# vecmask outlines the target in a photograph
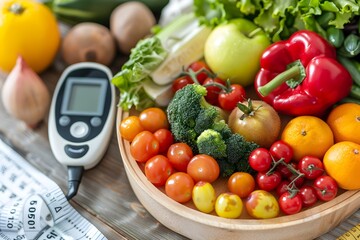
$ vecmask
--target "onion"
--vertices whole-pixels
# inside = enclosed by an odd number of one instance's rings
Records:
[[[40,77],[29,67],[21,56],[19,56],[14,67],[7,77],[2,89],[2,100],[6,111],[14,117],[26,123],[30,128],[35,128],[44,117],[48,110],[50,102],[50,95],[46,86]]]

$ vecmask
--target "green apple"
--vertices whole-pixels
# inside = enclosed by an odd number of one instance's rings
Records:
[[[240,18],[238,19],[234,19],[225,24],[219,25],[213,29],[205,43],[204,52],[204,56],[205,60],[214,73],[224,80],[229,79],[231,83],[236,83],[243,86],[247,86],[253,83],[255,76],[259,70],[260,66],[259,60],[263,52],[271,43],[269,39],[263,30],[252,22],[249,20]]]

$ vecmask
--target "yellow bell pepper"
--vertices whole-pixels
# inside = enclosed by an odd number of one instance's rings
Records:
[[[31,68],[38,73],[42,72],[52,63],[59,48],[61,37],[60,30],[56,19],[52,12],[47,7],[41,3],[33,0],[2,0],[0,3],[0,70],[6,72],[10,72],[15,65],[17,58],[20,54]]]

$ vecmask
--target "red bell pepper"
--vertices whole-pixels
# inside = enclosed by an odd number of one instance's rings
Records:
[[[302,115],[311,115],[320,116],[324,114],[328,108],[349,94],[352,84],[352,79],[349,73],[336,59],[336,49],[317,33],[306,30],[302,30],[293,34],[289,39],[274,43],[267,48],[261,57],[260,64],[261,68],[256,77],[254,85],[259,97],[266,102],[274,107],[274,109],[282,113],[295,116]]]

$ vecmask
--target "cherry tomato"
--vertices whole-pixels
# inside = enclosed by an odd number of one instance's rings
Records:
[[[166,113],[161,108],[153,107],[152,108],[148,108],[142,111],[139,116],[140,121],[145,130],[147,130],[151,132],[154,132],[158,130],[163,128],[167,129],[169,128],[169,124],[168,122]]]
[[[211,104],[219,107],[218,96],[221,91],[221,88],[220,88],[216,86],[206,86],[207,91],[207,95],[205,97],[206,101]],[[210,85],[214,83],[214,82],[220,84],[224,86],[226,85],[225,81],[219,78],[214,78],[214,79],[209,77],[209,78],[206,79],[203,84],[204,86],[209,84]]]
[[[290,178],[293,174],[287,166],[282,164],[280,164],[276,167],[276,171],[278,171],[284,179],[285,178]],[[296,166],[294,165],[293,165],[294,167]],[[292,164],[291,162],[290,164]]]
[[[257,148],[250,153],[248,160],[249,160],[249,165],[252,166],[250,167],[256,171],[261,172],[266,172],[270,169],[272,162],[272,158],[270,152],[265,148]]]
[[[159,153],[165,153],[167,152],[169,147],[173,144],[174,140],[173,136],[170,130],[166,129],[160,129],[154,132],[155,139],[156,138],[159,142]]]
[[[323,201],[329,201],[335,198],[337,194],[338,188],[338,186],[335,180],[331,177],[327,175],[323,175],[315,179],[313,185],[316,191],[317,198]]]
[[[148,180],[156,186],[159,187],[165,185],[166,181],[171,174],[173,174],[174,170],[166,156],[161,155],[157,155],[146,161],[144,172]]]
[[[188,164],[193,157],[193,153],[191,147],[185,143],[175,143],[171,145],[170,146],[168,150],[167,155],[167,156],[170,162],[176,170],[183,172],[186,172]]]
[[[237,194],[240,198],[244,198],[248,196],[255,188],[255,182],[254,178],[251,174],[244,172],[236,172],[232,174],[228,180],[227,185],[230,192]]]
[[[192,197],[195,207],[200,211],[205,213],[209,213],[213,211],[215,206],[216,197],[216,193],[214,188],[210,183],[202,181],[198,181],[195,185],[192,192]]]
[[[128,116],[121,121],[120,126],[120,133],[122,137],[126,140],[131,142],[137,134],[145,130],[143,126],[141,124],[140,120],[138,116]]]
[[[181,89],[185,86],[189,84],[193,84],[194,83],[190,76],[186,75],[182,76],[181,76],[175,79],[172,84],[172,90],[174,93],[180,89]]]
[[[262,190],[255,190],[249,195],[245,202],[246,209],[249,215],[255,218],[261,219],[265,219],[277,217],[279,214],[279,206],[277,201],[275,197],[270,193],[266,191]]]
[[[212,72],[211,71],[208,65],[203,61],[199,60],[200,61],[196,61],[191,64],[190,65],[187,69],[188,72],[190,68],[193,72],[198,72],[196,76],[197,80],[200,84],[204,84],[202,83],[208,78],[208,74],[205,71],[201,72],[200,71],[205,69],[206,70],[210,72]]]
[[[285,192],[278,198],[280,208],[282,211],[283,212],[288,215],[294,214],[300,212],[302,208],[302,199],[300,195],[301,194],[295,193],[297,194],[293,195],[289,192]]]
[[[290,186],[289,187],[290,181],[285,179],[286,180],[282,180],[278,186],[276,188],[276,192],[277,196],[281,196],[284,193],[288,191]]]
[[[237,103],[244,101],[246,98],[246,94],[245,90],[241,85],[237,84],[231,84],[230,89],[228,90],[222,90],[218,96],[218,100],[219,104],[220,107],[225,110],[230,111],[237,107]]]
[[[298,174],[292,173],[293,174],[289,177],[288,178],[289,181],[294,183],[297,188],[300,188],[305,182],[305,177],[303,176],[299,176]]]
[[[304,186],[299,189],[299,193],[302,199],[303,205],[305,207],[309,207],[315,204],[317,201],[318,200],[317,197],[315,188],[309,185],[305,186]]]
[[[325,170],[322,162],[319,158],[311,156],[306,156],[299,160],[298,167],[299,171],[304,174],[307,179],[311,179],[311,180],[315,179],[323,174]]]
[[[276,162],[282,158],[284,159],[284,162],[288,163],[292,160],[293,154],[293,150],[291,146],[287,143],[285,141],[279,140],[278,140],[271,145],[269,149],[270,153],[273,157]]]
[[[190,161],[187,166],[187,173],[193,178],[195,182],[201,181],[205,181],[211,183],[215,181],[219,176],[220,172],[220,168],[216,160],[212,157],[208,155],[204,154],[198,154],[193,157]]]
[[[270,191],[274,190],[280,183],[282,179],[280,173],[276,171],[270,174],[267,174],[263,172],[258,172],[256,176],[256,182],[261,190]]]
[[[167,180],[165,184],[165,191],[166,195],[170,197],[172,199],[180,203],[184,203],[187,202],[192,199],[192,191],[194,186],[194,182],[192,178],[189,174],[182,172],[177,172],[173,174],[167,179]]]
[[[230,218],[232,219],[237,218],[241,215],[243,208],[243,204],[241,198],[237,195],[233,193],[222,193],[217,197],[215,205],[215,210],[218,216],[226,218]]]
[[[141,162],[145,162],[152,157],[158,154],[159,150],[159,143],[158,141],[152,133],[148,131],[142,131],[136,135],[130,145],[130,152],[132,156],[136,161]]]

